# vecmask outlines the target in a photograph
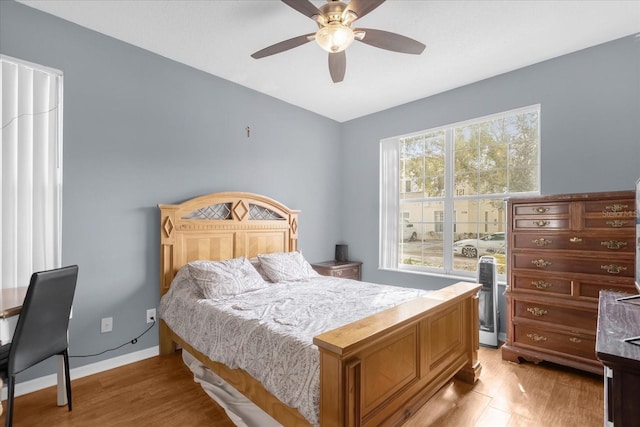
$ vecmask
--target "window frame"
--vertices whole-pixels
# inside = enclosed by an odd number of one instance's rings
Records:
[[[455,202],[462,200],[477,200],[500,199],[505,206],[502,221],[505,227],[502,231],[506,231],[506,198],[514,196],[527,196],[540,194],[541,166],[541,107],[539,103],[527,106],[406,134],[383,139],[380,143],[380,161],[379,264],[378,268],[384,270],[397,271],[460,279],[468,279],[477,275],[476,270],[471,271],[455,269],[453,248],[456,224]],[[537,113],[537,158],[536,189],[532,191],[491,194],[476,193],[469,196],[463,188],[461,195],[454,187],[455,162],[454,147],[455,129],[527,113]],[[401,199],[400,182],[401,175],[400,164],[401,158],[400,141],[409,138],[437,133],[444,131],[444,155],[445,159],[444,178],[444,195],[435,197],[425,197]],[[399,217],[403,213],[402,206],[411,203],[423,203],[426,202],[441,202],[444,210],[444,221],[441,225],[444,231],[442,237],[443,254],[442,254],[443,268],[405,264],[400,262],[400,247],[403,243],[402,236],[394,232],[393,227],[399,229]],[[504,280],[505,268],[499,279]],[[478,220],[478,227],[483,222]]]

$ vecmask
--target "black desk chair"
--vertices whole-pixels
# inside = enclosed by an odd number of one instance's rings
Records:
[[[8,393],[6,416],[6,426],[12,426],[13,405],[15,382],[15,376],[19,373],[54,355],[62,355],[64,359],[64,365],[68,410],[72,410],[71,390],[69,372],[68,345],[68,328],[70,313],[75,291],[78,272],[78,266],[74,266],[34,273],[31,278],[18,320],[12,341],[0,347],[0,372],[4,378],[8,379],[7,387]]]

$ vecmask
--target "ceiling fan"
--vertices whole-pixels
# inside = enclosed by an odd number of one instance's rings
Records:
[[[364,16],[382,4],[386,0],[352,0],[347,4],[338,0],[327,0],[327,3],[318,8],[308,0],[280,0],[292,8],[315,21],[320,29],[316,32],[295,37],[275,44],[253,53],[251,57],[258,59],[279,53],[297,47],[314,40],[325,50],[329,53],[328,61],[330,74],[334,83],[341,82],[344,78],[346,67],[346,57],[345,50],[355,40],[376,47],[396,52],[419,55],[425,50],[425,45],[413,39],[394,33],[381,30],[362,28],[351,29],[351,24]]]

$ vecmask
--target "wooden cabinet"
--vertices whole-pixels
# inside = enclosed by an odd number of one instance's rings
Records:
[[[361,280],[361,268],[362,262],[356,261],[325,261],[327,262],[311,263],[312,267],[321,275],[338,277],[348,279]]]
[[[606,291],[602,291],[600,295],[596,348],[597,356],[605,366],[604,386],[605,392],[605,406],[604,411],[605,425],[618,427],[637,426],[640,419],[640,407],[637,403],[637,398],[640,394],[640,344],[640,340],[631,343],[624,340],[640,336],[640,299],[619,302],[619,298],[628,295]]]
[[[618,192],[575,194],[509,199],[507,203],[508,221],[508,281],[505,293],[507,304],[507,340],[502,349],[503,359],[520,363],[522,359],[535,362],[544,360],[602,374],[603,368],[596,356],[595,347],[599,291],[603,289],[634,293],[635,217],[635,195],[632,191]]]

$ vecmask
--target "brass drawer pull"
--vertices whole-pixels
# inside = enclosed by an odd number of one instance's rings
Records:
[[[614,212],[618,212],[629,209],[629,205],[615,204],[613,205],[609,205],[605,207],[605,210],[608,211]]]
[[[538,221],[533,221],[533,224],[539,226],[537,227],[542,227],[546,226],[550,224],[550,221],[546,220],[536,220]]]
[[[627,242],[622,241],[610,240],[608,241],[601,241],[601,246],[605,246],[609,249],[619,249],[623,248],[627,246]]]
[[[552,241],[544,238],[538,238],[540,239],[536,239],[532,240],[532,244],[533,243],[540,247],[546,246],[552,243]]]
[[[534,213],[541,213],[539,214],[545,213],[550,210],[548,209],[550,208],[542,207],[534,207],[533,209]]]
[[[543,259],[540,259],[536,260],[532,260],[531,263],[537,267],[540,268],[544,268],[552,264],[551,262],[546,261]]]
[[[580,343],[583,341],[579,338],[575,337],[573,337],[569,338],[570,341],[574,343]]]
[[[606,224],[611,226],[613,228],[618,228],[622,227],[628,223],[628,221],[624,221],[617,220],[613,221],[607,221]]]
[[[581,243],[583,241],[582,238],[577,237],[573,237],[568,240],[572,243]]]
[[[542,309],[538,307],[530,307],[526,310],[535,316],[538,317],[544,316],[544,315],[548,314],[548,311],[544,309]]]
[[[531,284],[538,289],[547,289],[553,286],[551,283],[548,283],[542,280],[537,280],[539,281],[532,281]]]
[[[627,267],[622,266],[613,264],[608,264],[610,265],[601,265],[601,269],[605,269],[608,273],[613,274],[618,274],[623,271],[627,271]]]
[[[530,340],[537,342],[543,342],[547,340],[547,338],[543,336],[533,333],[527,334],[527,336]]]

